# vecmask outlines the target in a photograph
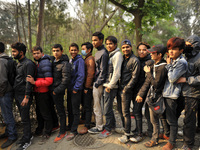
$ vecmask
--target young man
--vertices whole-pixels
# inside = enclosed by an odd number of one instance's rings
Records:
[[[42,49],[40,46],[36,46],[32,48],[32,52],[34,59],[37,63],[36,82],[34,79],[31,75],[27,75],[29,76],[25,79],[33,85],[35,85],[34,89],[35,93],[36,108],[37,116],[37,120],[41,120],[38,118],[41,117],[44,119],[44,126],[45,130],[43,136],[44,139],[49,139],[53,126],[53,120],[51,112],[51,105],[50,100],[49,89],[48,87],[53,83],[52,70],[52,65],[50,61],[50,57],[46,55],[45,56]],[[42,126],[40,125],[40,121],[38,121],[38,126]],[[43,127],[41,130],[41,134],[42,132],[42,131]]]
[[[67,101],[68,115],[69,125],[68,125],[71,130],[70,129],[70,134],[67,135],[66,138],[68,141],[73,139],[78,133],[77,130],[80,118],[80,106],[82,94],[83,86],[85,75],[85,64],[83,59],[82,56],[78,54],[79,50],[79,48],[77,44],[76,43],[72,43],[69,47],[69,52],[71,55],[70,63],[72,67],[71,78],[70,86],[68,87],[67,96]]]
[[[176,142],[178,126],[177,115],[177,108],[179,101],[183,103],[181,95],[182,85],[182,83],[177,83],[177,81],[180,77],[184,76],[186,72],[188,67],[187,62],[183,56],[182,57],[182,53],[185,47],[185,40],[177,37],[172,37],[174,38],[169,39],[167,43],[168,56],[166,60],[167,63],[166,68],[168,70],[167,79],[165,83],[164,89],[163,92],[163,97],[165,97],[166,111],[166,118],[170,128],[169,142],[164,146],[163,146],[162,150],[170,150],[174,148]]]
[[[98,133],[102,132],[103,128],[103,117],[101,105],[101,100],[103,92],[103,83],[105,82],[107,71],[108,62],[109,56],[107,51],[103,44],[104,36],[101,32],[95,32],[92,37],[92,43],[94,47],[98,50],[95,54],[95,62],[96,66],[95,75],[95,79],[93,87],[93,91],[94,105],[93,107],[95,116],[96,124],[96,126],[88,130],[89,133]]]
[[[123,57],[121,53],[119,48],[117,48],[117,38],[113,36],[108,36],[105,41],[107,50],[108,50],[109,54],[108,70],[106,78],[106,83],[103,84],[104,88],[102,100],[103,110],[105,116],[106,122],[104,128],[105,128],[103,132],[100,133],[98,137],[100,138],[104,138],[108,137],[111,133],[111,131],[116,125],[115,117],[113,111],[113,101],[115,97],[117,94],[118,84],[117,86],[120,77],[121,75],[121,67],[123,59]]]
[[[85,56],[85,79],[84,84],[83,99],[83,106],[85,113],[85,127],[78,133],[83,134],[87,133],[88,129],[90,129],[90,126],[92,114],[92,108],[93,94],[92,96],[93,89],[93,85],[95,73],[95,60],[93,56],[92,57],[93,46],[90,42],[86,42],[81,45],[82,49],[81,53],[82,53],[83,56]]]
[[[186,46],[184,52],[187,59],[188,65],[188,70],[186,76],[187,77],[182,77],[178,79],[177,83],[184,83],[183,86],[182,93],[185,99],[185,114],[183,130],[183,134],[184,144],[182,148],[182,149],[187,150],[188,150],[192,149],[194,145],[195,139],[196,117],[196,113],[198,109],[198,105],[200,98],[200,51],[199,53],[200,47],[200,38],[196,35],[192,35],[186,39]]]
[[[55,105],[56,105],[56,107],[60,122],[60,130],[58,135],[55,139],[54,142],[57,142],[64,138],[66,134],[66,116],[64,104],[64,100],[65,90],[68,86],[70,84],[71,74],[71,67],[68,61],[69,61],[68,56],[63,54],[63,47],[59,44],[55,44],[52,48],[53,56],[55,57],[51,57],[52,61],[53,69],[53,82],[51,91]]]
[[[119,91],[121,96],[119,101],[121,101],[122,105],[122,111],[124,118],[125,127],[124,131],[124,135],[117,139],[121,142],[124,143],[128,142],[131,134],[131,122],[130,109],[130,105],[133,94],[134,89],[138,80],[140,72],[140,62],[137,57],[133,54],[132,50],[132,46],[130,41],[126,39],[122,42],[121,47],[122,51],[124,55],[123,57],[123,61],[121,71],[121,76],[119,84]]]
[[[140,90],[145,80],[146,76],[145,77],[145,72],[143,69],[145,65],[145,62],[151,59],[151,58],[147,50],[147,49],[151,49],[150,48],[149,44],[148,44],[144,42],[140,42],[137,47],[138,57],[138,58],[140,61],[141,66],[140,69],[140,78],[139,78],[137,83],[134,89],[133,94],[133,98],[132,98],[134,106],[133,109],[133,114],[135,118],[136,124],[135,136],[134,138],[130,138],[135,142],[139,142],[144,139],[142,124],[142,109],[144,102],[143,100],[141,103],[139,103],[135,100],[139,90]],[[145,117],[147,118],[147,122],[148,126],[147,133],[148,136],[151,136],[153,129],[152,125],[150,121],[149,109],[147,103],[145,106]],[[144,95],[144,100],[146,97],[146,95]]]
[[[31,145],[31,141],[32,137],[31,131],[30,112],[30,107],[32,100],[32,93],[31,95],[33,85],[29,82],[26,81],[26,76],[27,78],[30,74],[33,78],[35,74],[35,65],[31,60],[26,58],[25,53],[26,55],[26,46],[22,43],[21,43],[18,42],[11,45],[13,57],[19,61],[18,65],[17,63],[15,82],[14,84],[15,100],[17,105],[20,112],[21,119],[23,126],[23,135],[21,139],[16,143],[21,145],[16,149],[19,150],[23,150],[27,148],[27,147]]]
[[[162,91],[164,87],[164,84],[166,80],[167,76],[167,70],[165,67],[167,63],[166,62],[163,58],[166,52],[166,48],[162,45],[156,45],[149,49],[148,50],[148,51],[151,55],[151,59],[153,59],[145,63],[149,63],[150,65],[144,67],[144,71],[146,72],[146,79],[143,85],[138,93],[136,98],[136,102],[141,103],[144,101],[145,101],[146,95],[146,94],[149,90],[149,95],[147,96],[154,95],[154,99],[157,100],[161,95],[162,97]],[[151,140],[146,143],[145,144],[146,147],[150,147],[154,146],[158,144],[160,128],[159,122],[159,118],[165,119],[164,130],[165,131],[165,135],[168,135],[169,137],[169,131],[168,126],[165,126],[167,124],[164,115],[159,115],[154,112],[150,109],[149,108],[150,114],[151,122],[153,125],[153,132]]]
[[[3,117],[4,121],[6,125],[5,133],[4,133],[0,135],[0,139],[3,138],[8,137],[8,138],[1,146],[2,150],[3,149],[9,146],[14,143],[17,139],[17,134],[15,125],[15,121],[13,115],[12,108],[13,110],[13,90],[14,80],[16,73],[15,71],[16,69],[15,63],[11,57],[4,53],[5,49],[5,45],[1,42],[0,43],[0,73],[1,71],[0,77],[1,81],[0,82],[0,101],[1,113]]]

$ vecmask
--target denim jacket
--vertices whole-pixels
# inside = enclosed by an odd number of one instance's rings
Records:
[[[163,93],[163,97],[167,98],[176,99],[180,96],[181,91],[182,87],[182,83],[176,83],[176,82],[180,77],[184,76],[188,68],[188,66],[187,62],[183,56],[181,54],[176,60],[171,63],[167,65],[166,66],[167,71],[168,69],[167,79],[165,83]]]

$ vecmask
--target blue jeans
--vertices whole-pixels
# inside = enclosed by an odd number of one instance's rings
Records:
[[[6,93],[3,97],[0,97],[0,105],[3,118],[6,125],[6,128],[5,133],[8,137],[11,140],[15,140],[17,138],[17,134],[15,126],[15,121],[14,119],[12,109],[13,111],[12,103],[13,105],[13,93],[11,92]]]
[[[101,102],[103,110],[106,120],[105,129],[110,132],[111,132],[112,128],[115,128],[116,124],[116,122],[113,110],[113,101],[115,97],[116,95],[117,97],[117,89],[111,89],[109,94],[107,91],[106,93],[105,89],[104,87],[104,91],[103,96],[101,100],[102,100],[102,104]]]

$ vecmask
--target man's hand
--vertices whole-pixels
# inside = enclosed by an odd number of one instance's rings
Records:
[[[107,87],[105,90],[107,93],[110,93],[110,88]]]
[[[75,95],[77,93],[74,89],[73,92]]]
[[[148,66],[144,66],[144,71],[147,72],[145,73],[150,72],[150,67]]]
[[[178,83],[185,83],[186,82],[186,78],[185,77],[181,77],[175,82]]]
[[[34,78],[30,75],[29,74],[26,78],[27,81],[34,85],[35,83]]]
[[[87,94],[88,90],[84,90],[84,93]]]
[[[136,99],[137,103],[141,103],[143,100],[143,98],[139,96],[137,96]]]
[[[167,64],[170,64],[171,63],[171,59],[168,55],[166,59]]]
[[[57,95],[56,94],[53,90],[53,95]]]
[[[29,100],[29,99],[25,97],[21,103],[21,106],[26,106],[28,104]]]

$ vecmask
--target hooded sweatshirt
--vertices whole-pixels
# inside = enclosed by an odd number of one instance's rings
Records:
[[[190,54],[186,59],[188,62],[188,70],[186,74],[186,77],[187,81],[188,82],[184,83],[183,90],[182,89],[183,96],[187,97],[196,98],[200,99],[200,38],[198,36],[194,35],[193,35],[189,37],[188,37],[186,41],[190,42],[192,44],[193,48],[193,49]]]

